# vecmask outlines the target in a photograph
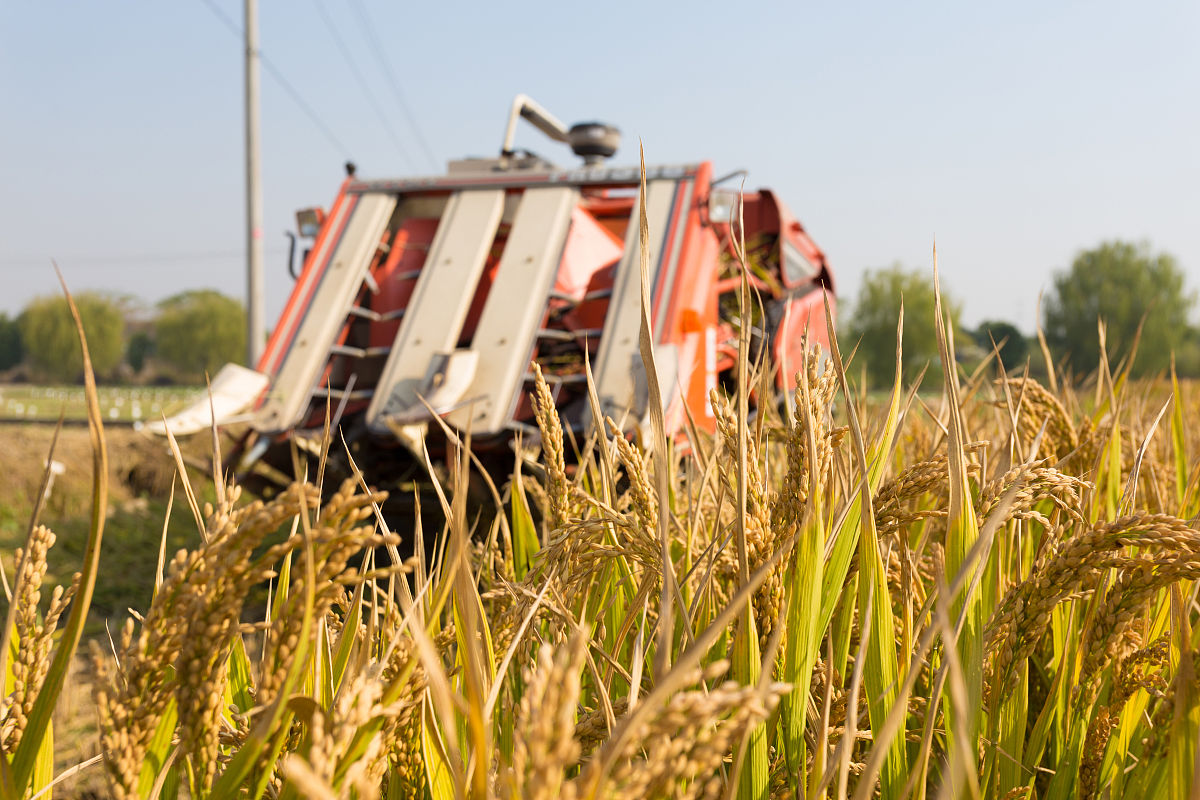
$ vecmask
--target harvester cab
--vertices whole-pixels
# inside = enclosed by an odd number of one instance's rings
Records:
[[[452,161],[443,176],[366,180],[349,171],[330,207],[299,212],[298,231],[310,239],[302,269],[257,368],[227,378],[244,392],[240,418],[246,426],[237,451],[239,470],[261,491],[294,473],[293,450],[315,457],[328,416],[339,427],[358,466],[378,485],[419,479],[428,455],[437,460],[446,446],[444,428],[470,435],[473,451],[490,469],[511,470],[515,438],[537,436],[530,394],[538,370],[552,391],[566,433],[581,442],[596,424],[589,401],[585,362],[589,363],[601,414],[632,433],[648,419],[650,396],[639,350],[641,302],[639,168],[609,166],[620,140],[617,129],[596,122],[567,127],[525,95],[515,98],[498,157]],[[778,386],[801,364],[803,341],[827,344],[824,298],[834,287],[825,256],[783,204],[768,189],[742,194],[731,178],[714,180],[710,162],[646,167],[645,214],[648,222],[650,308],[655,358],[669,436],[682,433],[690,417],[701,430],[714,427],[708,393],[735,374],[740,326],[735,238],[745,238],[745,261],[756,301],[750,323],[754,340],[776,366]],[[515,126],[522,118],[584,159],[582,165],[565,169],[513,147]],[[208,399],[192,420],[208,418]]]

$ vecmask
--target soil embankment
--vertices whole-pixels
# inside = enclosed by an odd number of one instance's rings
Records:
[[[45,510],[46,520],[75,518],[90,513],[92,474],[92,450],[87,426],[64,426],[54,444],[55,426],[51,424],[0,423],[0,462],[3,466],[0,482],[0,520],[8,518],[27,523],[42,482],[48,457],[53,445],[53,460],[57,465]],[[110,477],[110,504],[115,507],[140,498],[165,498],[169,493],[176,465],[165,440],[124,427],[105,427]]]

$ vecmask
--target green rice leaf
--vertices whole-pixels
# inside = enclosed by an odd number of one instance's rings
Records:
[[[847,582],[830,628],[830,635],[833,645],[833,666],[838,676],[846,677],[851,640],[857,609],[858,585],[859,575],[856,571]]]
[[[782,701],[781,719],[790,777],[799,785],[803,784],[806,759],[805,731],[812,673],[824,633],[816,629],[820,616],[820,591],[824,560],[825,533],[823,521],[815,514],[804,525],[788,570],[786,616],[788,635],[785,642],[781,680],[792,684],[794,688]]]
[[[168,701],[163,713],[159,720],[146,751],[145,759],[139,776],[138,793],[141,798],[151,798],[153,788],[167,764],[170,757],[178,716],[178,709],[175,698],[171,697]]]
[[[432,713],[429,703],[425,703],[422,716],[421,739],[430,800],[455,800],[455,783],[443,741],[444,733],[439,728],[436,715]]]
[[[1070,720],[1069,736],[1062,749],[1062,754],[1055,766],[1055,771],[1046,794],[1047,800],[1066,800],[1078,796],[1079,782],[1079,772],[1088,725],[1086,714],[1082,718]]]
[[[350,603],[349,611],[343,624],[331,665],[332,671],[331,679],[333,687],[340,687],[358,639],[357,635],[362,619],[363,595],[363,586],[359,585]]]
[[[1167,754],[1168,797],[1172,800],[1191,800],[1200,789],[1193,774],[1200,728],[1200,698],[1193,656],[1193,644],[1188,616],[1178,584],[1171,588],[1171,605],[1174,612],[1174,635],[1178,665],[1175,681],[1174,705]]]
[[[1138,743],[1134,737],[1141,734],[1143,718],[1152,696],[1145,690],[1136,691],[1125,703],[1116,729],[1112,734],[1101,766],[1100,787],[1111,787],[1111,796],[1116,797],[1126,796],[1126,768],[1129,764],[1130,748]],[[1152,614],[1146,637],[1146,641],[1157,641],[1170,623],[1170,608],[1168,602],[1159,602],[1158,607]],[[1163,672],[1157,671],[1161,678]]]
[[[254,705],[253,692],[253,676],[252,667],[241,636],[235,636],[232,642],[228,665],[228,678],[226,686],[226,695],[227,705],[232,704],[242,713],[249,711]]]
[[[1022,663],[1016,667],[1016,681],[1014,691],[1001,698],[997,712],[998,748],[990,748],[992,756],[990,760],[995,766],[996,781],[994,795],[1003,796],[1008,792],[1026,784],[1027,778],[1022,762],[1027,730],[1028,708],[1028,663]]]
[[[894,629],[894,619],[890,603],[885,569],[880,552],[873,509],[864,487],[864,506],[867,512],[862,515],[862,540],[859,547],[859,607],[870,609],[871,616],[870,629],[880,633],[869,637],[865,653],[864,683],[867,691],[869,717],[872,730],[879,730],[897,698],[899,676],[894,639],[886,634]],[[899,797],[908,775],[907,751],[903,737],[899,737],[891,742],[889,755],[880,774],[883,799]],[[874,598],[873,602],[868,602],[868,597]]]
[[[857,491],[841,523],[831,535],[832,543],[824,569],[821,594],[821,615],[816,629],[822,633],[827,629],[841,599],[849,568],[856,553],[863,524],[863,491]],[[872,437],[870,446],[865,449],[864,464],[860,464],[867,488],[866,492],[868,499],[879,487],[899,428],[903,395],[901,366],[902,362],[901,336],[903,328],[903,312],[901,312],[897,329],[897,353],[895,375],[881,431]],[[825,308],[827,326],[830,333],[831,352],[846,401],[846,405],[857,425],[845,372],[836,338],[832,313],[827,300]]]
[[[536,527],[534,523],[523,484],[520,463],[518,458],[514,471],[511,493],[511,525],[513,541],[513,563],[514,575],[518,581],[524,580],[540,547]]]
[[[1171,372],[1171,377],[1173,396],[1173,406],[1171,418],[1171,436],[1172,452],[1175,474],[1176,501],[1182,509],[1184,505],[1188,490],[1189,464],[1187,449],[1182,395],[1179,382],[1175,372],[1174,359],[1172,359]]]
[[[0,754],[0,797],[7,798],[16,798],[21,797],[23,793],[18,792],[7,754]]]
[[[93,458],[92,505],[90,529],[78,586],[67,621],[45,679],[29,715],[23,735],[12,760],[12,782],[22,791],[28,786],[51,721],[51,717],[82,635],[95,586],[108,503],[108,458],[96,385],[82,323],[73,299],[62,283],[82,348],[89,427]]]
[[[743,761],[737,787],[737,800],[766,800],[769,796],[769,768],[766,723],[758,723],[750,734],[740,754],[735,751],[735,763],[739,758]],[[741,685],[752,686],[758,683],[761,676],[761,655],[758,648],[758,637],[751,607],[747,607],[739,622],[738,629],[734,639],[732,666],[732,678]]]
[[[904,319],[901,312],[898,328],[896,375],[883,434],[876,442],[869,457],[858,415],[852,403],[847,403],[850,432],[858,468],[858,498],[837,536],[833,552],[844,550],[845,565],[835,564],[832,557],[827,576],[832,576],[840,590],[853,549],[847,545],[856,538],[859,570],[858,592],[860,608],[870,609],[870,629],[877,634],[870,637],[865,649],[863,679],[867,693],[869,717],[872,729],[879,729],[897,698],[899,679],[895,643],[889,633],[895,629],[886,574],[877,533],[872,497],[878,486],[899,423],[901,387],[901,346],[899,341]],[[892,742],[880,776],[884,800],[901,796],[908,773],[907,751],[902,735]],[[834,365],[846,397],[851,396],[835,335],[830,336]],[[822,631],[826,627],[834,609],[833,585],[826,582],[822,603],[828,605],[827,616],[823,607]],[[832,315],[827,301],[826,318],[829,329],[833,330]],[[853,523],[859,528],[857,537],[846,527]]]
[[[274,582],[275,590],[271,607],[271,619],[277,619],[282,613],[290,591],[291,577],[292,555],[290,551],[284,558]],[[293,526],[293,534],[295,529]]]
[[[47,725],[46,731],[36,758],[32,778],[31,791],[36,794],[46,789],[42,797],[49,799],[52,795],[52,791],[48,789],[54,777],[54,726],[52,722]]]
[[[964,567],[980,533],[967,474],[966,435],[960,400],[952,325],[948,324],[943,308],[935,246],[934,255],[934,277],[937,339],[943,370],[945,393],[949,415],[947,429],[949,503],[945,544],[945,582],[949,585]],[[977,743],[980,736],[983,681],[984,612],[979,592],[968,581],[959,595],[949,598],[951,618],[956,625],[961,620],[956,645],[966,690],[965,707],[946,715],[951,764],[969,765],[973,771],[977,760],[975,752],[956,753],[959,742]],[[951,768],[952,782],[962,777]],[[955,731],[956,726],[966,723],[967,731]],[[954,702],[952,694],[946,693],[947,706]]]

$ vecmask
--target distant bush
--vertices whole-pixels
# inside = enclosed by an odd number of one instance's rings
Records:
[[[154,340],[150,333],[144,330],[140,330],[132,334],[126,347],[125,361],[135,374],[141,372],[145,366],[147,359],[155,352],[155,345]]]
[[[20,329],[16,320],[11,318],[6,314],[0,313],[0,371],[9,369],[21,363],[24,358],[24,349]]]
[[[988,320],[981,323],[975,330],[973,335],[977,345],[990,353],[994,345],[999,347],[999,358],[1005,369],[1010,371],[1022,368],[1029,357],[1029,345],[1025,336],[1012,323],[995,320]]]

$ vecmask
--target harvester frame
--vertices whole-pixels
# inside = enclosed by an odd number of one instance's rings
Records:
[[[301,233],[313,235],[300,273],[255,372],[243,370],[225,381],[241,382],[245,428],[234,454],[242,478],[261,493],[291,479],[296,452],[316,457],[329,418],[372,483],[385,486],[420,480],[428,462],[444,457],[443,424],[469,438],[478,459],[501,475],[512,469],[514,440],[536,434],[530,394],[536,368],[550,384],[566,434],[580,442],[597,426],[587,396],[586,360],[602,414],[632,434],[648,422],[650,397],[638,347],[641,312],[640,237],[642,168],[607,165],[619,139],[616,129],[595,122],[568,128],[531,100],[520,95],[513,104],[499,157],[452,161],[445,175],[374,180],[360,179],[351,165],[328,211],[309,208],[297,214]],[[648,223],[650,310],[653,345],[668,436],[681,436],[689,424],[711,432],[714,422],[709,393],[736,375],[740,275],[734,244],[744,241],[747,276],[758,300],[751,321],[755,352],[775,365],[777,389],[802,362],[804,342],[827,343],[824,303],[834,303],[832,274],[822,252],[771,190],[742,193],[737,172],[714,180],[711,162],[645,167],[645,215]],[[512,151],[516,119],[524,117],[553,139],[569,143],[585,164],[565,170],[531,153]]]

